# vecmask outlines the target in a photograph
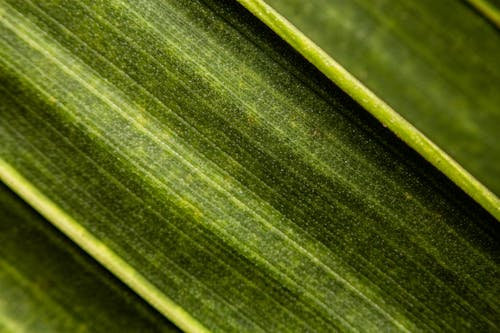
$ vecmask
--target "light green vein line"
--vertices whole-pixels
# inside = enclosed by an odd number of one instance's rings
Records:
[[[121,114],[122,114],[122,110],[118,106],[113,103],[115,102],[110,101],[106,98],[102,96],[101,95],[97,90],[93,88],[88,88],[94,86],[86,84],[85,85],[87,89],[91,89],[94,95],[99,96],[104,101],[114,108]],[[130,162],[135,165],[136,164],[134,159],[130,159],[126,154],[121,155]],[[151,178],[157,183],[161,183],[161,181],[157,179],[155,175],[150,175]],[[72,72],[71,72],[79,82],[84,82],[78,76]],[[157,137],[153,137],[157,139],[157,144],[164,146],[164,145]],[[124,115],[125,118],[135,124],[135,122],[127,116]],[[177,196],[180,201],[182,198],[178,196],[174,191],[171,195]],[[30,45],[36,45],[34,44],[34,40],[30,39]],[[55,59],[56,59],[51,53],[50,58],[54,60]],[[172,149],[172,152],[179,156],[183,155],[182,154],[180,155],[174,151]],[[37,86],[37,88],[40,92],[44,90]],[[150,133],[149,132],[143,128],[144,132],[145,130],[148,135]],[[21,73],[17,73],[21,76],[25,76]],[[26,80],[30,81],[28,77],[25,77]],[[59,64],[65,68],[66,68],[63,64]],[[172,148],[167,147],[168,151]],[[142,168],[145,166],[137,166]],[[167,187],[166,190],[170,190]],[[47,96],[51,96],[49,95],[47,94]],[[127,108],[126,106],[123,107]],[[19,56],[22,57],[22,55]],[[196,169],[198,169],[197,166]]]
[[[94,92],[95,94],[97,93],[95,92]],[[160,145],[161,145],[161,144],[160,143]]]
[[[106,175],[106,177],[117,185],[128,191],[132,196],[141,201],[143,200],[138,197],[121,183],[117,180],[111,175],[104,170],[101,169],[99,165],[95,164],[95,162],[90,159],[88,160],[98,169]],[[85,198],[90,201],[94,202],[95,207],[98,207],[104,210],[114,218],[117,223],[119,221],[119,217],[98,201],[95,200],[91,197]],[[166,256],[163,254],[160,256],[171,265],[173,265],[184,273],[187,274],[184,270]],[[127,161],[133,163],[134,160],[129,158],[126,154],[120,153]],[[166,222],[168,222],[163,216],[153,211],[154,214]],[[142,243],[151,250],[154,248],[146,241]],[[139,237],[134,228],[124,227],[134,233]],[[161,182],[152,175],[147,175],[156,182]],[[179,199],[183,199],[174,192],[169,193],[175,196]],[[176,228],[178,231],[188,238],[191,239],[189,236]],[[204,288],[208,287],[200,282],[198,283]],[[232,304],[226,303],[228,307],[234,308]],[[192,241],[193,246],[198,246],[193,239]],[[37,88],[42,93],[46,94],[43,90],[38,87]],[[52,165],[52,169],[57,169],[57,165]],[[203,247],[200,247],[201,250],[207,252]],[[225,265],[223,261],[220,261],[221,264]],[[221,298],[222,303],[226,301]],[[230,269],[232,269],[232,267],[226,265]],[[16,131],[15,129],[11,128],[12,131]],[[215,294],[214,293],[215,297],[220,297]],[[242,278],[247,279],[243,275]],[[258,326],[258,322],[254,324]],[[73,147],[77,150],[79,148]],[[36,151],[38,149],[32,148]],[[235,272],[237,275],[238,273],[236,270]],[[252,281],[246,280],[250,283]],[[20,135],[22,134],[16,133]],[[67,143],[71,144],[70,142]]]
[[[110,180],[117,185],[128,191],[130,195],[134,197],[138,200],[143,202],[142,199],[128,189],[124,185],[103,169],[91,159],[87,159],[94,165],[96,169],[98,169]],[[98,201],[94,201],[94,204],[105,210],[117,219],[119,219],[113,212],[109,211],[106,206],[104,206]],[[135,165],[135,160],[130,158],[125,154],[121,154],[125,159]],[[179,267],[166,256],[162,255],[169,263],[176,266],[181,270],[183,269]],[[163,216],[154,211],[153,212],[154,214],[166,222],[168,222]],[[49,96],[45,91],[31,82],[40,92]],[[182,199],[179,195],[172,191],[171,195],[176,196],[178,200]],[[160,180],[156,180],[155,176],[149,175],[151,179],[153,179],[160,184]],[[189,235],[186,234],[176,228],[177,230],[185,236],[190,239]],[[220,263],[224,265],[230,269],[234,269],[230,266],[227,266],[221,259]],[[73,146],[70,141],[66,141],[76,149],[79,150],[78,148]],[[252,284],[251,280],[247,280],[248,284]],[[193,246],[197,246],[197,245],[193,240]],[[205,251],[203,247],[200,247],[200,250]],[[90,196],[87,200],[93,200]],[[62,136],[60,137],[64,140],[67,140]],[[136,230],[130,229],[133,233]],[[234,273],[239,274],[235,269]],[[241,276],[244,280],[247,277]],[[166,188],[164,189],[168,191],[170,189]],[[227,305],[232,307],[231,303]],[[11,96],[11,97],[15,99],[15,96]],[[149,246],[146,242],[145,246]],[[57,166],[52,166],[57,169]],[[19,74],[21,77],[22,75],[20,72]],[[58,131],[57,130],[53,128],[54,131]],[[16,129],[10,129],[14,131]],[[107,140],[104,137],[103,140]],[[95,134],[98,135],[97,131]],[[30,78],[25,78],[28,80]],[[274,301],[273,299],[270,300]],[[290,314],[294,315],[293,313]]]
[[[496,7],[496,6],[491,4],[488,0],[465,0],[473,7],[488,20],[492,22],[497,28],[500,28],[500,12]]]
[[[329,166],[322,163],[313,156],[308,156],[308,160],[314,159],[317,162],[313,165],[322,165],[322,169],[328,170],[328,174],[333,177],[337,177],[339,175],[331,174]],[[242,98],[232,91],[228,86],[223,83],[218,81],[215,77],[210,77],[215,81],[220,84],[220,87],[224,89],[228,89],[229,92],[235,95],[236,98],[240,99]],[[356,155],[356,157],[360,163],[362,163],[366,168],[370,168],[372,166],[365,163],[365,161],[360,158]],[[140,16],[132,9],[130,8],[139,19],[143,20],[146,25],[151,25],[146,21]],[[382,209],[384,209],[384,207],[378,200],[373,202]],[[340,177],[344,183],[349,184],[349,186],[353,186],[349,181],[342,177]],[[162,32],[158,30],[153,26],[151,26],[160,36]],[[352,189],[357,193],[362,193],[362,191],[357,188]],[[152,57],[153,61],[157,61],[162,68],[163,68],[160,62],[156,59]],[[418,203],[419,206],[424,208],[425,211],[429,211],[420,203]],[[120,34],[118,29],[111,25],[116,32]],[[342,146],[337,147],[347,153]],[[103,24],[109,24],[109,23],[101,19]],[[253,113],[257,116],[260,116],[260,114],[256,112]],[[181,52],[185,52],[182,49],[177,49]],[[272,126],[274,130],[278,130],[273,126]],[[268,120],[267,118],[263,118],[264,120]],[[204,69],[200,68],[201,72]],[[148,53],[144,55],[149,56]],[[205,73],[209,76],[209,73]],[[270,119],[269,122],[273,122]],[[161,101],[159,102],[164,105]],[[175,44],[172,46],[175,47]],[[306,151],[305,149],[302,151]],[[394,184],[393,182],[390,183]],[[350,155],[353,156],[353,154]]]
[[[241,248],[245,251],[258,256],[260,262],[267,266],[277,275],[279,275],[279,267],[277,268],[264,257],[257,255],[258,250],[254,247],[249,247],[244,245],[241,240],[227,233],[222,229],[216,226],[219,233],[224,234],[226,239],[231,239],[235,246]],[[165,183],[148,170],[142,165],[137,163],[135,159],[130,158],[127,154],[120,152],[121,156],[130,163],[138,168],[142,169],[145,174],[156,184],[163,184]],[[111,107],[115,108],[122,115],[122,110],[111,101],[99,94],[96,89],[92,88],[93,94],[100,97],[104,101]],[[191,168],[196,169],[201,176],[219,190],[223,190],[218,183],[212,181],[194,165],[189,164]],[[364,295],[353,286],[346,280],[342,278],[332,271],[336,276],[358,293],[365,299],[371,302],[373,301]],[[307,292],[307,295],[319,304],[327,311],[332,311],[312,293]],[[170,187],[164,185],[164,190],[167,191],[179,201],[184,201],[186,200],[174,191],[171,191]],[[209,205],[210,209],[219,210],[215,204],[210,202],[202,197],[198,197],[199,202],[203,202],[205,205]],[[314,259],[315,257],[297,244],[293,240],[289,239],[289,242],[299,247],[299,250],[306,251],[305,255],[311,259]],[[190,163],[189,161],[185,160],[182,154],[178,153],[168,146],[167,149],[177,156],[181,160],[186,163]],[[268,227],[274,229],[281,234],[281,231],[269,223],[267,223],[263,217],[259,216],[262,223]],[[299,286],[292,277],[285,276],[287,281],[297,287]],[[350,326],[341,317],[337,317],[345,323],[344,324]],[[145,134],[149,133],[148,131],[142,128]],[[331,270],[327,265],[320,262],[324,266]],[[37,87],[38,91],[42,91],[41,87]],[[114,147],[117,143],[109,143]],[[192,203],[188,203],[193,207],[195,207]],[[254,210],[249,209],[252,214]],[[80,80],[78,76],[74,77]],[[161,142],[155,142],[161,145]],[[174,184],[169,184],[170,186],[174,186]],[[380,306],[373,304],[378,308]],[[127,118],[127,120],[132,121],[131,119]],[[91,86],[85,88],[90,89]],[[117,152],[120,151],[117,147]],[[235,199],[230,195],[229,197]]]
[[[355,193],[364,193],[361,189],[352,186],[348,180],[344,177],[339,176],[331,172],[331,168],[323,163],[313,155],[308,155],[306,159],[309,161],[314,160],[314,163],[310,163],[315,167],[320,165],[322,166],[321,170],[329,170],[327,172],[329,177],[338,177],[344,183],[348,184]],[[231,86],[223,82],[212,76],[208,73],[205,74],[210,77],[219,84],[218,88],[222,89],[226,89],[229,93],[233,94],[235,98],[241,100],[241,96],[231,89]],[[132,9],[131,10],[136,14],[138,19],[141,19],[145,24],[149,26],[153,29],[160,35],[164,34],[165,32],[153,24],[145,20],[137,13]],[[357,154],[350,153],[352,157],[357,159],[358,162],[362,164],[364,168],[372,168],[372,165],[368,164]],[[417,206],[427,213],[430,213],[430,210],[423,204],[419,201],[417,201]],[[273,123],[273,121],[271,118],[267,118],[263,116],[257,112],[254,112],[254,115],[260,117],[266,122]],[[374,204],[376,204],[381,210],[385,209],[385,206],[381,203],[379,201],[373,200]],[[448,229],[458,236],[465,246],[469,244],[461,237],[451,228]],[[349,153],[350,152],[346,151],[342,145],[340,145],[335,148],[341,150],[345,153]],[[274,96],[280,99],[280,102],[287,103],[289,101],[284,100],[281,95]],[[396,183],[389,179],[386,180],[396,187]],[[256,77],[255,80],[259,83],[261,83],[260,77]],[[295,107],[291,104],[286,105],[290,108],[294,108]],[[159,61],[153,57],[151,58],[156,61],[163,67]],[[193,44],[190,48],[196,48],[197,44]],[[119,35],[121,33],[116,27],[115,30]],[[278,127],[272,126],[274,130],[278,131]],[[187,52],[185,50],[179,49],[179,52]],[[200,71],[203,71],[203,66],[200,66]],[[226,58],[229,58],[230,54],[226,54]],[[272,156],[271,152],[268,151],[266,152]],[[394,213],[389,211],[388,214],[392,214]],[[207,38],[207,43],[211,42]],[[306,152],[307,148],[302,150]],[[186,53],[186,57],[190,56]],[[104,24],[108,22],[103,21]],[[301,111],[298,108],[297,111]],[[332,144],[336,144],[333,141]],[[175,42],[174,45],[175,48]]]
[[[53,54],[49,51],[42,48],[37,44],[35,40],[29,39],[27,41],[31,46],[36,48],[43,53],[48,52],[46,55],[64,69],[65,72],[73,77],[93,93],[93,95],[97,96],[127,119],[136,125],[137,129],[140,130],[149,136],[151,135],[147,130],[126,116],[121,109],[112,101],[107,98],[91,85],[82,79],[63,64],[59,62]],[[397,320],[387,313],[348,281],[344,279],[340,276],[324,263],[320,261],[316,263],[318,264],[330,274],[340,281],[365,300],[372,304],[399,327],[404,330],[406,329]],[[296,250],[300,252],[311,260],[316,261],[314,256],[307,250],[302,247],[295,241],[291,239],[280,230],[266,221],[267,220],[258,214],[257,217],[265,227],[272,229],[290,242]],[[225,191],[218,183],[213,181],[203,173],[201,171],[200,174],[206,181],[219,190],[225,192]],[[199,171],[198,168],[193,165],[180,154],[172,151],[179,158],[189,165],[190,167]],[[264,257],[260,259],[267,265],[271,265],[271,268],[278,272]],[[156,141],[157,144],[164,145],[154,136],[151,138]],[[328,309],[319,299],[318,302],[328,310]],[[254,252],[256,249],[251,249],[247,248],[250,252]],[[162,183],[154,176],[152,176],[156,181]],[[230,198],[237,200],[237,199],[229,194]],[[250,212],[256,213],[252,209],[248,208]],[[315,299],[314,294],[310,294],[312,298]],[[239,202],[240,205],[247,206],[243,203]],[[28,38],[24,34],[21,36]],[[16,29],[17,33],[21,32]],[[130,162],[134,163],[132,159]],[[229,234],[227,237],[231,237]],[[241,241],[235,241],[238,243]]]
[[[500,221],[500,199],[495,195],[446,153],[360,82],[344,68],[282,16],[262,0],[237,0],[240,3],[293,47],[330,79],[401,139],[449,178],[490,213]]]
[[[300,245],[297,241],[292,239],[271,223],[264,217],[260,213],[255,211],[244,202],[232,195],[221,185],[222,181],[218,182],[210,177],[198,167],[202,163],[193,161],[193,157],[188,156],[188,149],[179,148],[184,152],[178,152],[174,149],[166,144],[151,132],[136,122],[123,110],[113,101],[109,99],[93,85],[81,79],[81,77],[58,60],[55,55],[44,49],[38,46],[34,40],[27,40],[30,45],[39,47],[39,51],[42,52],[61,67],[65,72],[87,88],[92,94],[100,99],[110,107],[114,109],[126,119],[132,123],[136,129],[149,137],[158,145],[166,148],[184,164],[190,169],[195,170],[200,176],[204,180],[214,188],[223,193],[238,206],[242,207],[255,216],[264,227],[275,232],[288,241],[295,249],[313,262],[315,262],[333,277],[342,283],[365,300],[371,304],[403,330],[406,330],[403,325],[395,319],[348,281],[343,278],[326,264],[319,260],[305,248]],[[242,247],[248,251],[257,254],[257,249],[246,246],[238,239],[220,229],[220,231],[235,242],[235,246]],[[280,268],[277,268],[265,258],[259,255],[261,261],[278,274]],[[158,177],[143,169],[144,172],[148,174],[159,184],[164,184]],[[328,307],[312,294],[310,296],[328,311]],[[123,153],[123,157],[133,164],[140,168],[144,168],[138,165]],[[214,211],[218,207],[207,201],[206,204],[211,206]],[[172,195],[176,195],[179,199],[183,199],[173,191]],[[198,200],[203,200],[203,197],[199,197]],[[127,109],[125,104],[123,107]]]
[[[151,304],[161,313],[166,316],[171,320],[180,328],[186,331],[193,332],[208,332],[208,330],[183,309],[164,294],[119,256],[67,214],[54,203],[40,192],[27,180],[6,162],[0,158],[0,179],[22,198],[76,243],[128,285],[137,293]]]
[[[206,75],[211,77],[215,81],[218,83],[221,89],[226,89],[238,99],[241,100],[241,96],[237,95],[234,91],[230,89],[230,87],[222,82],[220,82],[214,77],[206,73]],[[158,30],[156,26],[150,25],[149,21],[145,21],[139,14],[135,13],[134,9],[129,8],[129,10],[133,11],[137,18],[142,20],[146,25],[150,26],[160,35],[162,35],[163,31]],[[128,37],[123,34],[117,28],[109,24],[106,20],[102,19],[99,15],[95,15],[100,19],[101,23],[110,25],[116,33],[122,35],[126,38]],[[323,169],[326,168],[328,171],[329,176],[333,177],[337,177],[339,175],[331,174],[329,166],[325,165],[320,161],[316,161],[316,163],[313,163],[313,166],[322,165]],[[363,164],[367,168],[371,168],[371,164],[366,164],[365,161],[356,154],[351,154],[351,156],[355,156],[358,160],[358,162]],[[346,178],[340,177],[344,183],[348,184],[351,186],[350,182]],[[340,145],[336,147],[345,153],[349,152],[345,151],[342,145]],[[377,201],[373,202],[382,209],[385,207]],[[152,60],[156,62],[163,68],[162,64],[155,58],[152,56]],[[163,102],[159,101],[159,103],[163,106],[170,112],[173,112],[166,107]],[[357,193],[362,193],[362,191],[357,188],[352,189]],[[315,156],[308,156],[307,160],[315,159]],[[262,116],[259,113],[255,112],[253,114],[258,117]],[[425,211],[428,211],[422,204],[418,203],[420,207],[423,207]],[[264,117],[263,120],[271,122],[273,121]],[[144,52],[145,56],[151,57],[150,55]],[[185,50],[177,49],[181,52],[185,52]],[[198,70],[203,71],[202,66]],[[174,42],[173,47],[177,48]],[[289,105],[290,109],[294,105]],[[274,130],[278,130],[273,126],[272,126]],[[280,99],[282,102],[287,102],[281,99]],[[259,78],[257,78],[257,81],[260,82]],[[271,156],[273,154],[268,151]],[[173,113],[177,116],[177,115],[174,111]],[[197,47],[194,44],[193,47]],[[335,145],[335,142],[331,143]],[[302,150],[306,152],[306,149]],[[392,181],[391,184],[395,184]],[[125,6],[122,2],[121,4]],[[281,97],[280,95],[276,97]],[[180,116],[179,118],[183,120]],[[193,126],[187,124],[191,127]],[[152,97],[157,99],[154,96]],[[228,176],[230,175],[225,175]]]

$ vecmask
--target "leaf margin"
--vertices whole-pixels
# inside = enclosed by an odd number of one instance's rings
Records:
[[[42,193],[18,172],[0,157],[0,180],[14,192],[81,248],[127,285],[135,292],[183,331],[204,333],[209,331],[199,322],[186,311],[163,293],[123,259],[101,241],[93,235]]]
[[[443,150],[361,82],[331,56],[323,50],[288,20],[263,0],[236,0],[243,6],[272,30],[298,52],[328,78],[332,81],[399,138],[440,171],[500,222],[500,199],[490,190]]]

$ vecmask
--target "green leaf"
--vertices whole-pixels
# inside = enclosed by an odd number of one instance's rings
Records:
[[[0,21],[0,91],[0,178],[62,231],[182,329],[189,331],[408,331],[499,330],[500,323],[499,222],[378,121],[240,5],[231,1],[11,1],[2,1]]]
[[[178,330],[153,309],[69,240],[63,236],[31,208],[2,184],[0,186],[0,331],[7,332],[173,332]]]
[[[480,14],[484,16],[484,18],[490,22],[498,28],[500,28],[500,0],[467,0],[468,4],[473,8]]]
[[[500,117],[498,88],[500,84],[500,43],[499,24],[500,12],[495,5],[483,0],[407,1],[277,0],[240,0],[321,69],[328,76],[342,87],[341,79],[332,77],[321,63],[327,63],[330,56],[425,134],[496,194],[500,194],[500,146],[496,143],[500,140],[499,129]],[[362,102],[366,97],[347,87],[348,92],[404,140],[445,173],[474,198],[487,207],[482,198],[477,197],[477,189],[468,189],[467,181],[449,169],[455,166],[447,166],[434,159],[435,151],[428,152],[414,137],[405,137],[406,128],[401,129],[388,118],[379,117],[377,107]],[[326,52],[319,60],[317,51],[308,44],[300,45],[292,28],[284,27],[278,14],[266,7],[267,2],[303,33]]]

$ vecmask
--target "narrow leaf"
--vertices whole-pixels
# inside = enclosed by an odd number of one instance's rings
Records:
[[[0,331],[5,332],[165,332],[177,332],[176,328],[91,258],[83,252],[2,184],[0,186]]]
[[[499,330],[500,321],[499,222],[400,140],[245,9],[234,1],[12,1],[2,1],[0,56],[1,89],[0,130],[0,177],[4,182],[178,326],[189,331],[344,331]]]
[[[409,144],[489,210],[498,210],[499,200],[478,186],[469,186],[476,181],[453,164],[435,157],[441,153],[426,144],[420,136],[410,135],[413,131],[385,110],[387,106],[380,106],[365,92],[342,82],[344,75],[332,75],[330,56],[415,126],[495,193],[500,195],[500,147],[497,143],[500,138],[499,122],[500,88],[500,36],[498,28],[500,13],[494,4],[484,0],[460,1],[453,0],[439,1],[379,1],[363,0],[357,1],[323,0],[302,1],[298,0],[240,0],[303,54]],[[279,13],[299,29],[298,34],[294,27],[288,27]],[[326,52],[317,51],[310,40]],[[308,42],[302,42],[302,32],[307,38]],[[267,3],[274,7],[278,13],[267,7]]]

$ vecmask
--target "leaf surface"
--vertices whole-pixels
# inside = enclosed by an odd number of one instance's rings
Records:
[[[380,1],[362,0],[354,1],[332,0],[270,0],[265,2],[274,8],[316,44],[400,114],[408,120],[496,194],[500,194],[500,147],[497,143],[500,138],[500,95],[497,90],[500,85],[500,37],[499,30],[500,11],[494,2],[481,0],[461,1],[454,0],[438,1]],[[265,1],[241,0],[252,7]],[[286,40],[293,40],[294,36],[286,36],[287,32],[280,32]],[[384,119],[385,124],[392,128],[390,120]],[[427,158],[426,151],[419,151]],[[273,13],[264,14],[273,17]],[[439,169],[439,164],[432,161]]]
[[[190,331],[377,331],[450,330],[468,327],[478,330],[499,330],[499,249],[500,223],[407,146],[241,6],[232,1],[111,1],[2,1],[0,55],[1,90],[0,129],[0,178],[82,247],[181,328]]]
[[[178,332],[176,328],[152,308],[63,235],[46,221],[41,216],[6,187],[0,183],[0,332],[173,332]]]

